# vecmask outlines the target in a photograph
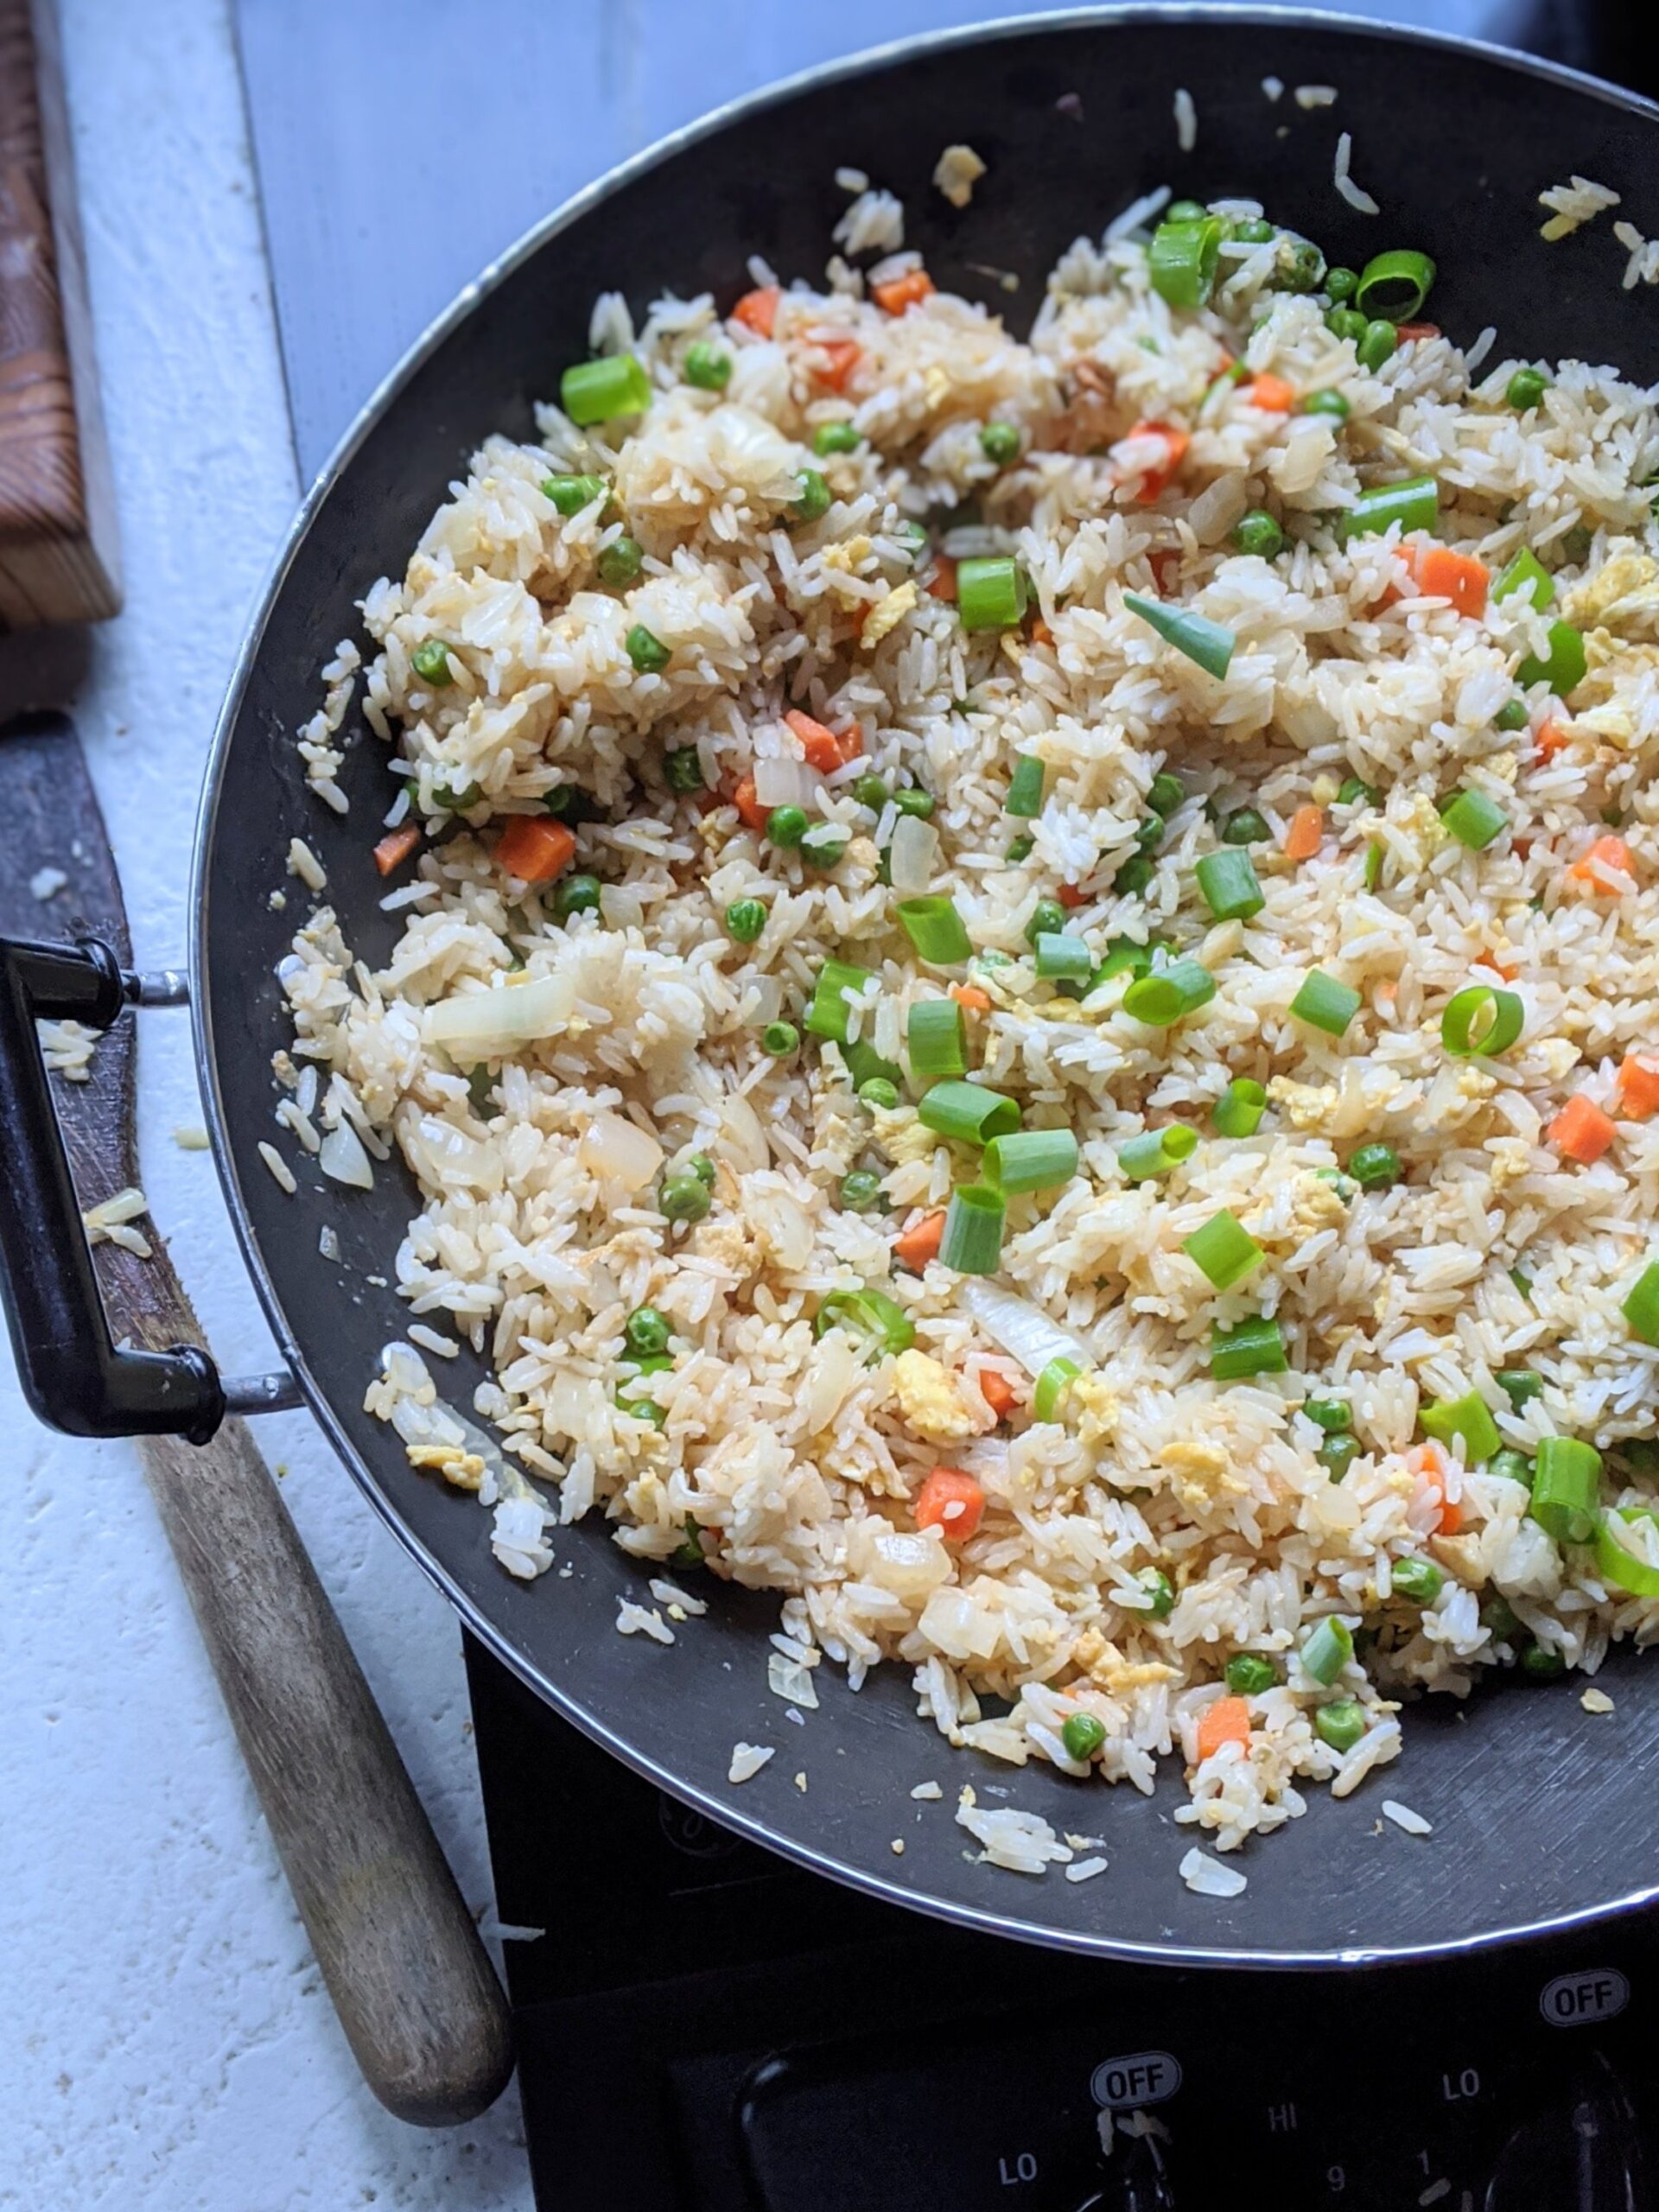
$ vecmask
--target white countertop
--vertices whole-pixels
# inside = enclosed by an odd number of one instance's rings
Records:
[[[0,1554],[4,1560],[0,1773],[7,1868],[0,1896],[0,2205],[26,2212],[282,2212],[355,2206],[530,2212],[515,2091],[473,2127],[432,2134],[393,2120],[364,2088],[321,1985],[130,1446],[69,1441],[33,1424],[0,1347]],[[127,611],[99,632],[71,694],[49,680],[69,659],[65,639],[16,638],[0,645],[0,699],[73,705],[110,825],[141,964],[181,958],[194,796],[212,725],[245,620],[298,496],[235,58],[224,0],[60,0],[99,358],[121,512]],[[260,1438],[474,1908],[493,1910],[457,1629],[450,1611],[373,1516],[305,1414],[264,1421]],[[217,1353],[238,1373],[276,1364],[225,1220],[211,1157],[175,1145],[173,1128],[201,1122],[183,1015],[144,1017],[138,1082],[143,1184]]]

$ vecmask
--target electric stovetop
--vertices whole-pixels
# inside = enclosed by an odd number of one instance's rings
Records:
[[[1649,1918],[1437,1967],[1294,1975],[1189,1974],[1104,1966],[939,1927],[795,1869],[682,1808],[592,1747],[474,1645],[467,1652],[500,1921],[526,1932],[505,1946],[533,2177],[543,2212],[1053,2212],[1446,2206],[1447,2212],[1659,2212],[1659,1923]],[[810,61],[972,11],[934,0],[849,0],[811,22],[760,0],[709,39],[704,10],[660,0],[606,10],[574,36],[566,11],[508,0],[238,0],[238,28],[302,474],[313,474],[355,408],[431,315],[520,230],[626,153],[731,93]],[[1637,11],[1553,0],[1532,20],[1533,43],[1654,89]],[[493,104],[488,160],[456,168],[450,118],[474,96]],[[1494,27],[1485,0],[1363,10],[1472,33]]]

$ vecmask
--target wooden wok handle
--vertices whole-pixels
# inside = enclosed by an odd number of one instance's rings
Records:
[[[453,2126],[486,2109],[505,2085],[513,2067],[509,2014],[500,1986],[408,1774],[264,1461],[244,1423],[232,1418],[205,1446],[161,1435],[140,1440],[149,1481],[294,1896],[339,2016],[365,2077],[382,2103],[404,2121]],[[197,1335],[194,1318],[160,1244],[144,1268],[144,1307],[132,1313],[133,1333],[157,1348]]]

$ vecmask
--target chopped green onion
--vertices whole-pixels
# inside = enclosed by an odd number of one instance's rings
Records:
[[[644,367],[632,354],[621,354],[573,365],[563,372],[561,381],[561,407],[572,423],[583,427],[643,412],[650,404],[652,386]]]
[[[1643,1509],[1625,1508],[1598,1520],[1593,1538],[1597,1568],[1604,1580],[1630,1594],[1649,1599],[1659,1597],[1659,1567],[1637,1557],[1613,1531],[1617,1521],[1632,1523],[1638,1520],[1653,1520],[1655,1516]]]
[[[804,1018],[807,1032],[844,1046],[848,1039],[849,1016],[846,995],[863,992],[874,978],[871,970],[827,957],[819,971],[813,995]]]
[[[834,867],[844,855],[851,841],[850,832],[837,822],[822,822],[811,824],[803,834],[798,844],[804,858],[810,865],[826,868]]]
[[[963,629],[971,632],[1012,628],[1022,620],[1027,607],[1027,586],[1024,574],[1012,556],[963,558],[957,568],[957,607]]]
[[[791,503],[791,512],[800,520],[810,524],[821,519],[831,505],[831,494],[823,474],[814,469],[806,468],[798,472],[796,497]]]
[[[1517,594],[1529,601],[1534,612],[1542,612],[1549,607],[1555,598],[1554,580],[1529,547],[1521,549],[1503,569],[1492,588],[1491,598],[1498,602]]]
[[[1383,845],[1375,840],[1367,844],[1363,872],[1363,887],[1368,893],[1375,893],[1380,881],[1384,857]]]
[[[1219,920],[1247,918],[1261,912],[1266,902],[1249,853],[1234,846],[1198,860],[1194,870],[1198,887],[1213,916]]]
[[[899,1094],[896,1084],[881,1076],[872,1076],[856,1083],[855,1096],[873,1110],[891,1111],[897,1108],[899,1102]]]
[[[454,682],[454,677],[448,664],[448,647],[442,639],[428,639],[415,649],[410,657],[412,672],[425,683],[435,688],[443,688]]]
[[[1541,1396],[1544,1388],[1543,1377],[1534,1370],[1501,1371],[1493,1377],[1517,1413],[1529,1403]]]
[[[1533,1279],[1517,1268],[1509,1270],[1510,1277],[1519,1294],[1525,1300],[1530,1300],[1533,1284]]]
[[[1375,806],[1379,795],[1377,790],[1355,775],[1344,779],[1337,794],[1338,804],[1349,805],[1362,803],[1368,806]]]
[[[1340,1483],[1361,1450],[1359,1441],[1348,1433],[1325,1435],[1315,1452],[1315,1458],[1326,1470],[1330,1481]]]
[[[624,641],[631,663],[638,672],[656,673],[667,666],[671,657],[671,649],[659,639],[642,624],[635,624],[629,630]]]
[[[964,1274],[986,1274],[995,1273],[999,1264],[1005,1220],[1005,1206],[1001,1193],[981,1185],[959,1186],[953,1193],[947,1211],[938,1256],[943,1266]]]
[[[950,896],[931,895],[898,901],[895,912],[918,957],[934,965],[950,965],[967,960],[973,950],[964,925]]]
[[[1057,1419],[1064,1396],[1081,1371],[1077,1363],[1068,1357],[1061,1357],[1048,1362],[1037,1379],[1033,1397],[1033,1414],[1035,1421],[1046,1423]]]
[[[1136,593],[1125,593],[1123,606],[1145,622],[1162,639],[1217,680],[1226,677],[1236,642],[1234,632],[1200,615],[1171,608]]]
[[[922,1001],[911,1005],[907,1019],[906,1044],[912,1074],[918,1077],[959,1076],[966,1071],[966,1027],[963,1009],[957,1001],[948,998]]]
[[[1123,1010],[1134,1018],[1154,1027],[1167,1027],[1208,1002],[1216,995],[1216,984],[1211,974],[1196,960],[1184,957],[1161,971],[1140,976],[1127,988],[1122,1001]]]
[[[1351,1428],[1351,1408],[1345,1401],[1319,1398],[1306,1400],[1302,1408],[1303,1414],[1317,1427],[1327,1433],[1345,1433]]]
[[[1425,475],[1372,487],[1361,493],[1351,509],[1346,510],[1338,519],[1338,535],[1344,544],[1361,536],[1382,533],[1397,523],[1402,533],[1433,527],[1438,511],[1438,485],[1432,476]]]
[[[1063,1724],[1061,1733],[1063,1746],[1067,1756],[1077,1764],[1086,1764],[1105,1742],[1106,1730],[1103,1723],[1094,1714],[1077,1712],[1068,1716]]]
[[[999,467],[1007,466],[1018,459],[1020,449],[1020,433],[1014,423],[994,420],[982,425],[979,435],[979,442],[985,457]]]
[[[1582,634],[1567,622],[1557,620],[1548,626],[1548,652],[1544,656],[1528,655],[1516,668],[1516,680],[1523,689],[1541,681],[1546,683],[1553,694],[1564,698],[1582,682],[1587,669],[1587,655]]]
[[[1357,1744],[1367,1730],[1363,1707],[1356,1700],[1343,1699],[1328,1701],[1315,1710],[1313,1725],[1320,1738],[1338,1755],[1346,1752]]]
[[[1229,1329],[1216,1325],[1211,1334],[1211,1373],[1215,1381],[1246,1379],[1259,1374],[1287,1372],[1289,1364],[1280,1323],[1273,1319],[1252,1317]]]
[[[823,1300],[814,1325],[815,1335],[821,1338],[831,1327],[841,1327],[870,1345],[869,1357],[880,1353],[897,1354],[911,1348],[915,1339],[914,1325],[906,1313],[887,1294],[871,1288],[833,1292]]]
[[[1595,1530],[1601,1465],[1600,1454],[1592,1446],[1577,1439],[1549,1435],[1540,1441],[1535,1457],[1529,1516],[1559,1543],[1589,1542]]]
[[[1173,1122],[1159,1129],[1142,1132],[1117,1147],[1117,1161],[1130,1181],[1147,1180],[1169,1171],[1192,1156],[1199,1141],[1198,1133],[1185,1123]]]
[[[1042,813],[1046,764],[1035,755],[1022,755],[1017,760],[1005,801],[1004,810],[1009,815],[1022,818],[1034,818]]]
[[[1141,1571],[1135,1579],[1147,1594],[1147,1604],[1140,1609],[1154,1619],[1166,1619],[1173,1611],[1175,1600],[1174,1590],[1167,1574],[1160,1568],[1150,1567]]]
[[[1505,396],[1508,404],[1517,412],[1523,412],[1537,406],[1542,398],[1549,380],[1542,372],[1534,368],[1522,367],[1513,373],[1506,386]]]
[[[1398,346],[1398,334],[1393,322],[1378,318],[1367,323],[1357,346],[1357,362],[1360,367],[1375,373],[1392,357]]]
[[[986,1183],[1007,1193],[1026,1192],[1053,1187],[1069,1182],[1077,1171],[1079,1151],[1077,1137],[1069,1130],[1023,1130],[995,1137],[984,1147],[982,1172]]]
[[[594,474],[573,474],[546,479],[540,488],[563,518],[569,519],[602,496],[607,489],[604,480]]]
[[[770,1057],[781,1059],[791,1054],[798,1049],[800,1040],[800,1033],[794,1023],[785,1020],[776,1020],[767,1024],[762,1031],[760,1041],[763,1051]]]
[[[1106,954],[1094,972],[1091,988],[1120,975],[1137,977],[1147,974],[1152,964],[1154,947],[1151,944],[1141,944],[1128,939],[1116,939],[1109,944]]]
[[[1358,308],[1370,319],[1380,318],[1393,323],[1409,322],[1416,317],[1436,279],[1436,264],[1428,256],[1412,249],[1393,249],[1371,257],[1359,276],[1353,297]]]
[[[1487,1473],[1518,1482],[1529,1490],[1533,1478],[1533,1463],[1523,1454],[1510,1446],[1496,1453],[1487,1464]]]
[[[918,1104],[918,1116],[925,1126],[950,1139],[983,1145],[998,1137],[1013,1135],[1020,1128],[1020,1107],[1015,1100],[983,1086],[948,1078],[932,1084]]]
[[[861,435],[854,424],[846,421],[823,423],[813,431],[812,446],[815,455],[821,457],[848,454],[856,450],[862,442]]]
[[[1289,1010],[1293,1015],[1332,1036],[1341,1038],[1361,1006],[1361,994],[1320,970],[1310,970],[1292,1001]]]
[[[1214,283],[1225,227],[1220,219],[1206,215],[1201,219],[1186,221],[1164,220],[1156,226],[1148,250],[1148,276],[1154,289],[1172,307],[1191,309],[1201,308],[1208,301]]]
[[[1221,830],[1222,842],[1230,846],[1246,846],[1252,843],[1268,842],[1270,834],[1267,822],[1259,811],[1251,807],[1235,810],[1226,817]]]
[[[1240,1652],[1226,1662],[1224,1676],[1227,1688],[1236,1694],[1248,1696],[1262,1694],[1276,1684],[1278,1671],[1273,1662],[1262,1655]]]
[[[1646,1268],[1620,1306],[1633,1335],[1644,1343],[1659,1345],[1659,1262],[1653,1262]]]
[[[725,925],[729,934],[739,943],[747,944],[757,941],[764,931],[767,917],[766,906],[760,900],[747,898],[731,902],[725,910]]]
[[[1509,816],[1484,792],[1470,787],[1460,791],[1441,810],[1441,818],[1446,829],[1466,847],[1476,851],[1484,850],[1509,824]]]
[[[840,1052],[855,1090],[871,1078],[882,1077],[897,1087],[904,1081],[903,1071],[896,1065],[883,1058],[868,1039],[861,1039],[855,1042],[842,1044]]]
[[[1298,1658],[1303,1672],[1324,1687],[1331,1687],[1353,1657],[1352,1633],[1339,1617],[1329,1614],[1318,1621],[1302,1644]]]
[[[1456,993],[1442,1012],[1440,1029],[1443,1047],[1452,1057],[1497,1057],[1509,1049],[1520,1036],[1524,1024],[1524,1005],[1516,993],[1494,987],[1476,984]]]
[[[696,340],[689,346],[683,360],[683,372],[686,382],[698,389],[722,390],[729,379],[733,366],[732,357],[705,340]]]
[[[808,818],[804,810],[790,804],[772,809],[768,817],[766,833],[768,842],[776,847],[785,849],[799,848],[809,827]]]
[[[1259,509],[1248,512],[1235,526],[1231,535],[1231,542],[1239,553],[1271,561],[1282,550],[1286,541],[1283,528],[1270,512]]]
[[[1348,1172],[1363,1190],[1387,1188],[1399,1180],[1402,1171],[1399,1154],[1393,1147],[1382,1143],[1372,1143],[1357,1148],[1348,1161]]]
[[[1212,1109],[1212,1119],[1217,1134],[1228,1138],[1247,1138],[1255,1134],[1263,1117],[1268,1096],[1264,1086],[1252,1078],[1236,1078],[1231,1080]]]
[[[1472,1466],[1488,1460],[1500,1449],[1503,1439],[1482,1397],[1471,1391],[1455,1400],[1434,1402],[1423,1408],[1419,1419],[1425,1433],[1446,1446],[1461,1438],[1465,1446],[1465,1462]]]
[[[1227,1292],[1246,1279],[1266,1258],[1262,1247],[1246,1231],[1230,1210],[1223,1209],[1183,1241],[1183,1249],[1218,1292]]]
[[[1036,947],[1035,972],[1039,980],[1086,983],[1092,976],[1093,958],[1084,941],[1060,932],[1044,932],[1039,936]]]

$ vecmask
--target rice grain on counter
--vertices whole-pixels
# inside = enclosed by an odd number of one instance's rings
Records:
[[[276,1074],[346,1207],[395,1149],[421,1192],[395,1270],[411,1312],[492,1367],[464,1421],[411,1344],[393,1347],[365,1402],[431,1469],[477,1458],[497,1558],[525,1580],[552,1566],[548,1530],[597,1514],[642,1569],[775,1591],[784,1616],[767,1666],[797,1724],[820,1656],[857,1684],[883,1662],[909,1669],[920,1713],[952,1745],[1149,1792],[1160,1758],[1185,1767],[1184,1824],[1224,1853],[1398,1757],[1403,1701],[1601,1660],[1611,1641],[1659,1634],[1652,1452],[1659,1287],[1649,1270],[1659,1153],[1650,1013],[1659,989],[1659,551],[1646,481],[1659,469],[1655,395],[1584,363],[1471,371],[1452,337],[1419,320],[1369,369],[1318,283],[1317,251],[1243,204],[1158,232],[1165,188],[1063,253],[1029,338],[934,286],[913,251],[812,289],[754,265],[753,291],[723,320],[710,298],[598,305],[599,365],[638,412],[608,423],[545,404],[531,442],[488,436],[398,574],[367,589],[368,657],[339,647],[302,751],[327,804],[353,685],[419,846],[397,865],[396,943],[371,970],[321,907],[283,966],[296,1037]],[[1036,1874],[1074,1852],[1034,1816],[968,1801],[959,1815],[993,1864]],[[900,234],[871,194],[842,242]],[[619,1626],[671,1637],[659,1613],[626,1605]],[[1217,1895],[1215,1861],[1192,1852],[1186,1879]],[[738,1745],[734,1782],[771,1754]]]

